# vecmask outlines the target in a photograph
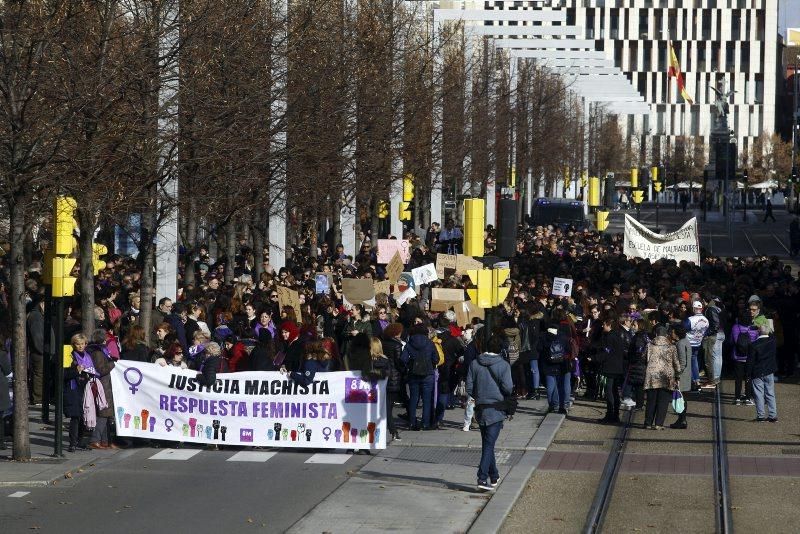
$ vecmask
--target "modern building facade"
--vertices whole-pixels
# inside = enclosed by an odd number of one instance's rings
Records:
[[[530,0],[518,1],[486,0],[482,2],[442,2],[492,10],[567,9],[567,24],[584,28],[585,38],[596,40],[596,48],[603,51],[628,77],[652,108],[648,116],[629,116],[623,126],[631,136],[646,135],[645,144],[649,159],[655,137],[661,147],[681,136],[702,136],[707,145],[714,120],[713,105],[716,95],[711,88],[723,82],[727,90],[735,91],[729,105],[729,126],[735,133],[740,152],[747,150],[752,141],[762,133],[773,134],[776,129],[776,91],[779,78],[778,35],[778,0]],[[676,88],[675,81],[668,78],[668,43],[672,40],[693,104],[684,102]],[[502,25],[523,25],[514,21],[495,23]]]

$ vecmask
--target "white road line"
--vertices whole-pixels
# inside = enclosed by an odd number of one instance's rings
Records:
[[[754,246],[747,233],[743,233],[743,234],[754,253],[754,256],[759,256],[758,252]]]
[[[202,451],[195,449],[166,449],[150,457],[149,459],[156,460],[179,460],[184,461],[189,459]]]
[[[350,454],[321,453],[318,453],[313,455],[303,463],[316,464],[344,464],[353,456]]]
[[[240,451],[226,460],[229,462],[265,462],[277,454],[276,452],[260,451]]]
[[[782,240],[777,235],[773,233],[774,234],[771,234],[786,251],[787,253],[791,254],[791,251],[786,246]]]
[[[18,491],[9,495],[8,496],[8,497],[13,498],[21,498],[25,496],[29,495],[30,492],[22,491]]]

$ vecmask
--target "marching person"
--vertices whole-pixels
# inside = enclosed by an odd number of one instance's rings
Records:
[[[512,395],[513,387],[510,365],[500,355],[503,348],[503,340],[494,334],[487,343],[486,352],[482,353],[470,365],[467,375],[466,387],[468,396],[475,400],[476,414],[481,433],[482,444],[481,457],[477,473],[477,486],[479,490],[490,491],[497,486],[499,478],[494,449],[506,415],[498,406],[504,402],[504,397]]]
[[[647,399],[646,413],[644,427],[654,430],[662,430],[666,416],[667,410],[672,398],[672,390],[676,383],[676,378],[681,370],[676,347],[667,340],[668,331],[665,325],[658,325],[654,332],[655,336],[647,348],[647,366],[644,385]]]
[[[767,322],[761,322],[758,327],[759,335],[757,339],[751,343],[747,360],[747,374],[751,378],[756,410],[756,422],[768,421],[773,423],[778,421],[774,384],[774,374],[777,370],[776,341],[772,335],[772,327]]]

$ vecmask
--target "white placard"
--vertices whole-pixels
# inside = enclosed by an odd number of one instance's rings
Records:
[[[423,284],[429,283],[439,279],[436,269],[435,264],[431,263],[411,270],[416,288]]]
[[[700,250],[698,236],[697,218],[693,218],[688,221],[677,231],[665,234],[658,234],[648,229],[632,217],[626,214],[624,232],[624,255],[629,258],[638,257],[648,259],[654,262],[660,259],[670,259],[678,262],[685,261],[700,265]]]
[[[556,296],[560,296],[567,297],[571,296],[572,289],[574,284],[572,279],[562,278],[555,277],[553,281],[552,288],[552,295]]]
[[[279,372],[246,372],[218,374],[216,382],[211,388],[200,386],[196,381],[197,371],[129,361],[117,361],[111,375],[115,406],[117,435],[172,441],[241,446],[262,446],[304,448],[382,449],[386,447],[386,411],[384,391],[386,381],[371,382],[360,378],[360,373],[348,372],[317,373],[309,385],[303,386]]]

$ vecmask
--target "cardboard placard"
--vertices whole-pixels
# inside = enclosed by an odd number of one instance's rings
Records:
[[[362,304],[369,307],[374,307],[375,303],[375,293],[372,279],[362,279],[344,278],[342,281],[342,289],[344,298],[351,304]]]
[[[456,313],[456,320],[458,325],[463,327],[470,323],[474,317],[481,320],[485,320],[485,314],[483,309],[476,306],[470,301],[464,301],[460,307],[455,309]]]
[[[438,277],[434,263],[428,264],[411,270],[414,281],[416,287],[432,282],[437,281],[439,277]]]
[[[382,293],[389,295],[391,294],[391,283],[387,280],[385,281],[375,282],[373,285],[375,295]]]
[[[392,284],[396,284],[398,279],[403,271],[404,265],[400,255],[397,251],[387,265],[387,269],[388,281]]]
[[[567,297],[571,296],[571,294],[574,284],[572,279],[562,278],[555,277],[553,281],[551,294],[555,296],[560,296]]]
[[[302,316],[298,292],[289,288],[281,286],[278,286],[277,291],[279,304],[281,307],[286,306],[290,306],[294,308],[298,322],[301,321]]]
[[[437,276],[441,279],[443,279],[451,273],[446,272],[450,270],[455,272],[457,264],[457,255],[441,254],[437,254],[436,259],[436,268]]]
[[[475,259],[470,256],[469,257],[461,254],[457,255],[456,268],[456,275],[465,275],[467,270],[479,270],[484,268],[483,264],[479,261]]]
[[[436,288],[432,288],[432,298],[430,307],[430,311],[446,311],[452,308],[456,311],[463,310],[463,303],[465,298],[463,289]]]
[[[388,264],[393,258],[396,253],[398,253],[403,263],[409,263],[411,253],[409,240],[385,239],[378,239],[378,245],[377,264]]]

